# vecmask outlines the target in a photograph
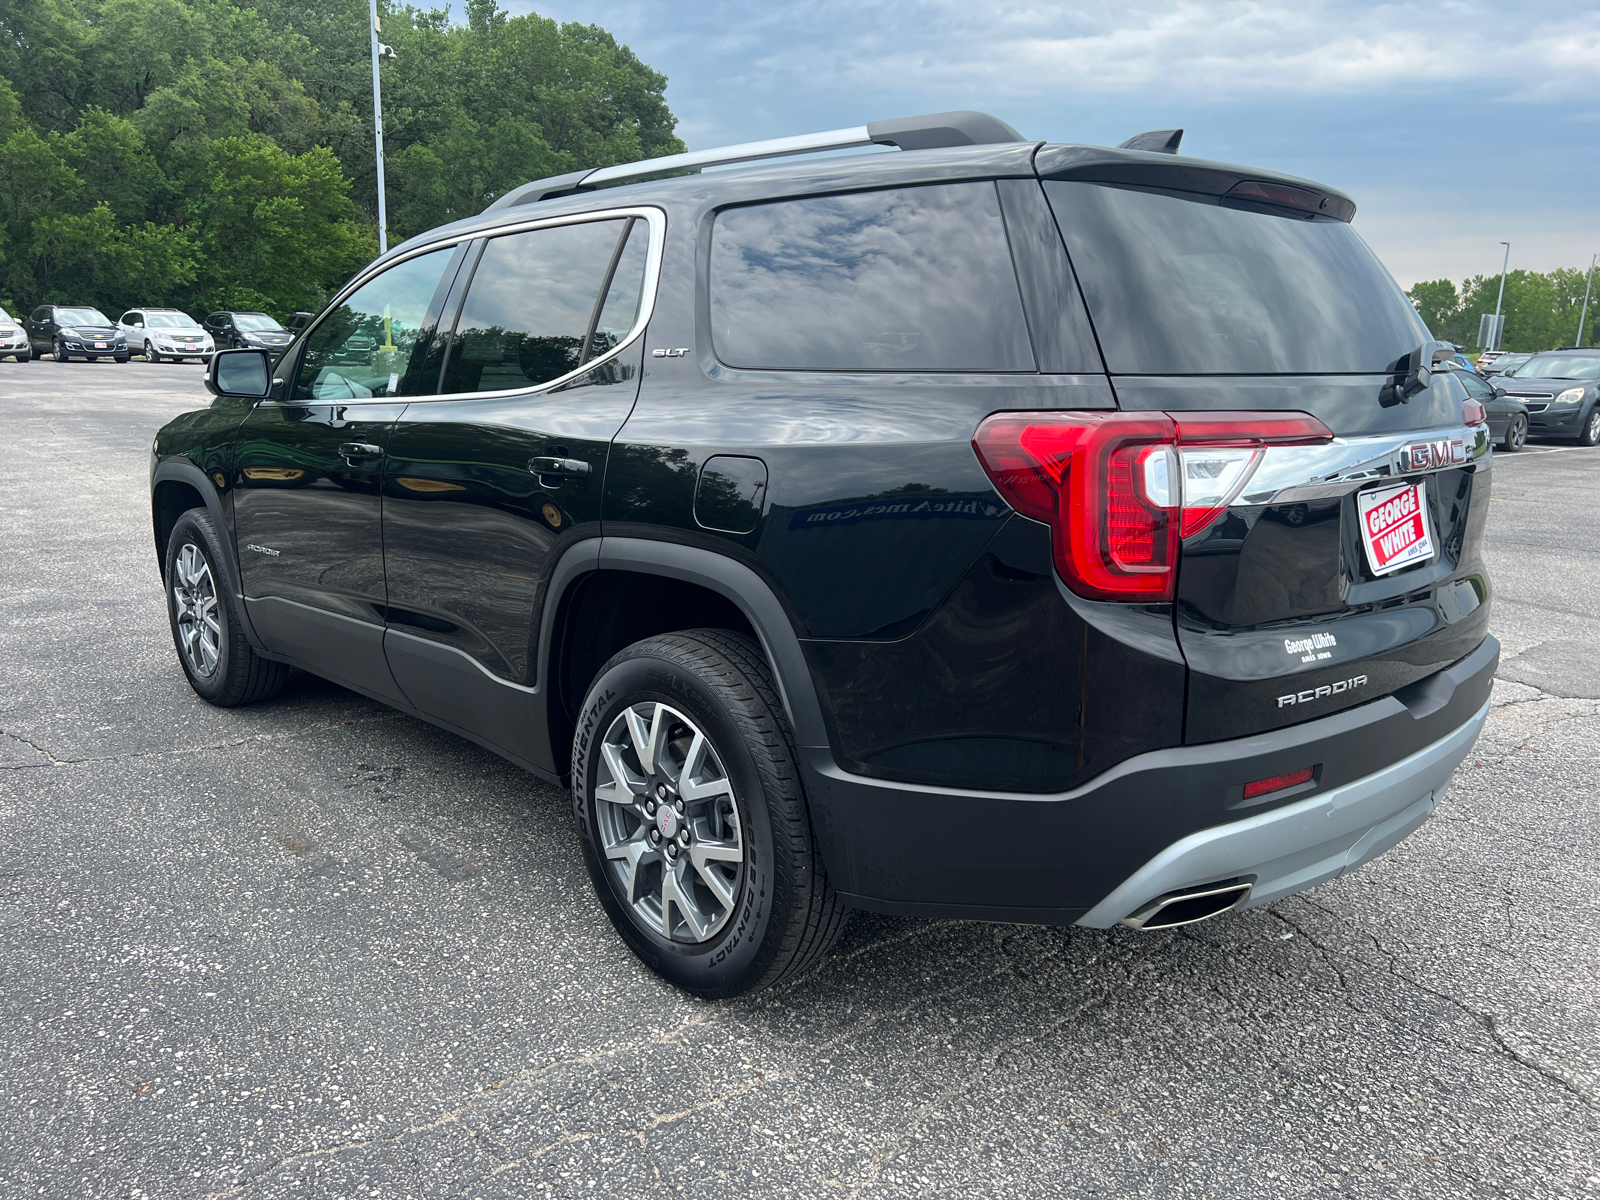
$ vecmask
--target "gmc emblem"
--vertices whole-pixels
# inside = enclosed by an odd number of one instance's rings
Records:
[[[1465,445],[1463,439],[1440,439],[1435,441],[1415,443],[1402,448],[1398,454],[1399,471],[1406,472],[1432,470],[1460,464],[1466,461]]]

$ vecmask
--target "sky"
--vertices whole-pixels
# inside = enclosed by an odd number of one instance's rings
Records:
[[[1513,268],[1586,267],[1600,246],[1600,2],[1487,4],[1461,0],[1408,3],[1142,0],[1127,4],[929,0],[841,3],[836,0],[501,0],[508,10],[600,24],[670,81],[665,95],[690,150],[857,125],[873,120],[957,109],[987,110],[1034,139],[1111,146],[1142,130],[1183,127],[1185,153],[1290,172],[1343,189],[1357,201],[1356,225],[1401,283],[1499,273],[1507,239]]]

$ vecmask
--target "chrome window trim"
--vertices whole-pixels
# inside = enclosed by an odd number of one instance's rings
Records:
[[[1386,479],[1415,478],[1445,470],[1492,465],[1492,447],[1487,426],[1459,426],[1344,438],[1337,437],[1327,444],[1303,446],[1269,446],[1239,495],[1231,501],[1229,507],[1253,506],[1338,497],[1354,491],[1365,484]],[[1464,461],[1413,470],[1401,463],[1401,450],[1414,444],[1459,440],[1463,443]]]
[[[304,400],[286,399],[273,402],[299,405],[329,403],[341,405],[421,403],[538,395],[555,389],[621,355],[641,338],[653,312],[664,247],[666,227],[666,210],[652,206],[631,206],[511,222],[485,230],[474,230],[420,246],[382,262],[381,267],[366,272],[344,287],[300,337],[307,341],[324,320],[353,293],[389,269],[426,254],[480,240],[560,226],[637,217],[646,221],[650,229],[640,310],[627,336],[610,350],[552,381],[524,388],[490,391],[404,396],[337,398]]]

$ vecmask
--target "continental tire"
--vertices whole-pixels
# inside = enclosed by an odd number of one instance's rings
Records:
[[[205,701],[222,708],[258,703],[279,693],[287,677],[288,667],[257,656],[244,635],[223,564],[225,560],[217,533],[205,508],[187,510],[175,524],[165,551],[163,573],[170,626],[179,661],[194,691]]]
[[[721,630],[694,630],[649,638],[620,651],[601,670],[585,698],[573,747],[573,802],[587,865],[599,899],[618,932],[640,958],[666,980],[707,999],[754,992],[802,974],[824,956],[843,929],[848,911],[832,892],[813,840],[791,733],[764,656],[749,637]]]

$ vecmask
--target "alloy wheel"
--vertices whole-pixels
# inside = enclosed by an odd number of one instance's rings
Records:
[[[194,673],[202,677],[209,677],[216,671],[220,656],[222,636],[217,590],[211,568],[199,547],[192,543],[185,543],[174,558],[172,588],[179,645],[187,664]]]
[[[1526,419],[1520,416],[1514,419],[1508,436],[1509,448],[1513,450],[1519,449],[1526,443],[1528,434],[1528,424]]]
[[[669,941],[697,944],[715,936],[733,916],[743,880],[746,851],[733,785],[711,740],[687,716],[667,705],[648,700],[627,707],[616,717],[602,740],[595,795],[597,831],[614,887],[641,925]]]
[[[1597,405],[1590,415],[1586,424],[1583,440],[1586,445],[1593,446],[1600,442],[1600,405]]]
[[[159,355],[155,352],[150,342],[148,340],[144,342],[143,352],[148,365],[160,362]]]

